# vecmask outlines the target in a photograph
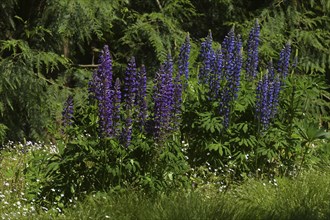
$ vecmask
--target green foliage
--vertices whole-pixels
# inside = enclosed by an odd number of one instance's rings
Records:
[[[48,112],[52,111],[51,106],[47,101],[48,99],[46,91],[50,84],[54,84],[54,82],[45,78],[40,72],[52,72],[68,64],[67,60],[54,53],[35,50],[30,47],[26,41],[20,40],[7,40],[1,42],[0,49],[0,53],[3,57],[0,61],[1,82],[0,85],[2,109],[1,120],[9,130],[7,138],[16,139],[21,139],[24,137],[34,138],[41,137],[40,135],[45,134],[46,126],[49,122]]]
[[[246,20],[244,25],[242,25],[238,22],[232,22],[240,28],[244,30],[244,33],[248,34],[247,27],[252,25],[256,16],[258,18],[262,26],[261,37],[263,44],[260,50],[262,55],[268,58],[275,58],[280,48],[287,40],[290,39],[292,44],[299,52],[299,59],[298,63],[299,71],[303,73],[319,74],[328,72],[330,58],[329,49],[329,30],[328,26],[329,22],[329,5],[327,1],[314,1],[312,0],[300,2],[294,0],[292,1],[273,1],[273,4],[259,11],[254,12],[254,17],[249,21]]]
[[[5,30],[7,31],[3,31],[0,35],[0,39],[2,39],[4,37],[8,37],[9,33],[10,35],[10,30],[12,30],[16,28],[13,15],[14,15],[14,9],[17,3],[17,1],[15,0],[4,0],[1,5],[0,8],[0,13],[2,14],[2,18],[0,21],[0,30]]]
[[[60,151],[47,158],[46,162],[41,167],[46,167],[43,171],[44,176],[41,189],[37,190],[35,195],[38,199],[39,204],[49,207],[55,206],[62,209],[67,204],[75,198],[80,198],[89,193],[99,191],[119,190],[122,188],[134,188],[143,189],[150,193],[161,191],[165,192],[180,187],[187,186],[188,180],[185,174],[189,167],[186,161],[184,152],[181,151],[181,144],[175,135],[171,141],[167,142],[160,146],[149,137],[145,137],[139,128],[133,131],[136,136],[133,137],[132,142],[128,147],[120,144],[120,140],[101,137],[99,135],[98,122],[98,110],[95,104],[86,105],[89,101],[87,96],[82,97],[75,97],[75,107],[74,124],[65,128],[62,127],[62,134],[58,134],[56,145]],[[32,163],[38,162],[38,157],[36,161]]]
[[[0,190],[0,194],[2,206],[0,208],[0,216],[3,218],[20,219],[35,217],[39,208],[35,201],[36,197],[34,196],[39,192],[40,184],[45,179],[46,161],[56,148],[54,145],[41,143],[42,142],[34,143],[29,141],[25,141],[20,143],[9,142],[1,146],[0,157],[0,169],[1,167],[0,178],[1,183]]]
[[[160,203],[156,204],[133,196],[124,199],[119,196],[117,200],[86,197],[93,207],[89,211],[94,218],[106,216],[122,217],[120,211],[146,203],[147,216],[141,211],[138,215],[143,219],[152,216],[159,218],[215,218],[233,216],[233,218],[274,219],[306,216],[321,219],[329,216],[326,201],[319,209],[311,199],[318,195],[321,202],[325,200],[318,192],[303,184],[305,179],[298,179],[298,184],[282,179],[287,188],[277,188],[252,181],[242,186],[235,186],[235,182],[245,180],[249,177],[270,181],[275,185],[280,184],[274,178],[299,175],[307,168],[330,161],[328,144],[329,136],[329,87],[323,74],[329,69],[329,18],[330,4],[326,1],[245,1],[221,0],[205,2],[196,0],[138,1],[116,0],[111,3],[100,1],[70,1],[66,0],[22,2],[7,0],[0,5],[0,11],[4,18],[0,22],[0,50],[0,141],[44,138],[56,142],[58,151],[48,154],[37,151],[31,153],[28,159],[23,156],[18,161],[18,169],[11,170],[6,168],[0,175],[2,179],[8,179],[14,184],[19,184],[18,178],[24,177],[30,185],[28,200],[38,199],[39,205],[64,209],[75,197],[80,198],[97,191],[121,192],[124,188],[152,193],[159,192],[170,195],[160,198]],[[176,61],[179,46],[186,35],[187,30],[191,32],[192,51],[189,80],[184,87],[181,128],[161,143],[154,141],[148,133],[141,132],[134,125],[132,142],[129,147],[122,146],[119,140],[99,137],[97,105],[93,105],[88,98],[87,84],[99,49],[105,42],[109,44],[114,62],[115,75],[122,79],[123,64],[129,56],[136,55],[138,62],[147,64],[148,76],[154,75],[154,71],[170,52]],[[229,128],[223,126],[224,119],[219,113],[220,100],[210,100],[208,87],[198,83],[198,40],[212,27],[214,39],[222,39],[228,28],[234,26],[236,31],[242,33],[243,39],[247,39],[249,30],[256,17],[261,25],[261,38],[259,76],[255,81],[248,81],[242,73],[238,97],[231,103]],[[263,74],[267,63],[272,59],[275,66],[282,46],[289,41],[296,52],[294,56],[298,58],[298,66],[290,69],[289,77],[283,83],[277,115],[272,120],[268,129],[262,130],[256,121],[256,82]],[[174,189],[191,189],[195,189],[212,194],[214,190],[235,189],[230,193],[211,200],[191,193],[185,197],[169,194]],[[75,109],[73,125],[66,128],[61,126],[63,104],[68,94],[74,97]],[[152,80],[148,81],[148,115],[152,115]],[[296,187],[297,191],[291,204],[285,195]],[[97,210],[103,202],[112,204],[106,208],[110,214]],[[324,180],[307,182],[324,188],[328,180]],[[1,152],[1,163],[7,165],[10,158],[2,159],[8,154]],[[273,195],[265,200],[259,199],[266,194]],[[180,211],[172,211],[179,205]],[[307,209],[298,209],[301,204]],[[237,208],[237,197],[241,199]],[[26,14],[19,8],[26,8]],[[328,188],[323,192],[328,195]],[[323,176],[319,174],[310,178]],[[29,160],[26,164],[21,160]],[[126,204],[132,198],[132,203]]]
[[[129,1],[125,0],[119,0],[113,1],[110,3],[103,1],[92,1],[83,0],[74,2],[65,0],[57,0],[55,1],[50,1],[44,8],[44,10],[40,19],[41,24],[52,31],[52,36],[59,40],[51,46],[55,49],[59,49],[54,47],[57,45],[64,49],[59,52],[75,60],[75,58],[81,54],[92,53],[93,48],[98,46],[96,42],[92,44],[92,41],[98,40],[102,42],[114,37],[113,26],[117,23],[121,24],[126,23],[120,18],[121,12],[125,10],[124,6]]]
[[[168,53],[172,51],[173,45],[175,50],[179,46],[178,41],[183,41],[185,34],[181,27],[182,23],[188,20],[195,15],[195,9],[189,0],[173,0],[171,1],[166,1],[163,5],[159,5],[158,11],[153,11],[149,13],[145,13],[141,14],[137,12],[131,11],[130,18],[133,22],[125,31],[121,41],[123,44],[128,46],[129,50],[123,54],[126,57],[132,56],[138,54],[144,54],[143,59],[146,59],[146,55],[153,56],[153,54],[145,54],[148,51],[152,52],[156,55],[158,62],[163,62],[166,58]]]
[[[154,196],[149,196],[143,192],[131,190],[123,192],[107,193],[97,193],[90,195],[83,201],[77,204],[76,208],[69,208],[64,210],[65,214],[55,217],[58,219],[101,219],[105,218],[116,219],[224,219],[314,219],[325,219],[329,218],[329,202],[328,198],[330,194],[329,182],[330,180],[327,170],[321,172],[313,170],[300,176],[296,179],[286,178],[277,179],[270,182],[266,182],[252,179],[240,185],[234,185],[225,192],[220,192],[217,186],[213,187],[209,185],[205,188],[194,191],[175,191],[168,195],[160,193]],[[41,219],[48,218],[50,214],[42,212],[38,217]]]

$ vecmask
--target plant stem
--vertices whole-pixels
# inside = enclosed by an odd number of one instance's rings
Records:
[[[305,145],[305,150],[303,152],[301,163],[299,168],[298,175],[300,173],[305,159],[306,154],[307,154],[310,143]]]
[[[160,10],[161,12],[163,8],[162,7],[159,1],[160,0],[156,0],[158,6]]]

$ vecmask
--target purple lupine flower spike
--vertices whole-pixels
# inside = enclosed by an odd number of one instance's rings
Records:
[[[225,38],[224,42],[223,43],[223,52],[226,65],[225,66],[225,74],[228,84],[229,90],[232,91],[233,87],[233,80],[235,68],[235,60],[234,62],[235,56],[235,35],[233,30],[231,30]]]
[[[180,78],[184,73],[187,82],[189,78],[189,59],[191,46],[190,45],[190,38],[188,34],[185,40],[185,41],[181,47],[179,56],[178,65]]]
[[[271,121],[275,116],[277,112],[277,109],[279,101],[279,97],[281,85],[279,74],[276,74],[273,67],[272,62],[270,62],[268,66],[268,71],[262,78],[258,83],[257,87],[256,96],[256,118],[260,126],[261,131],[265,130],[268,128]]]
[[[214,52],[212,48],[212,35],[211,31],[210,31],[208,36],[204,42],[202,43],[201,48],[200,55],[200,59],[202,63],[202,65],[199,72],[199,82],[203,84],[208,84],[209,82],[209,76],[211,69],[212,64],[214,57]]]
[[[67,99],[64,105],[64,108],[62,114],[62,124],[65,128],[66,127],[72,124],[73,112],[74,114],[73,105],[73,97],[70,95]]]
[[[215,100],[219,98],[220,96],[220,90],[221,82],[223,74],[222,75],[223,67],[223,56],[221,51],[220,49],[216,51],[214,55],[214,60],[212,64],[212,68],[210,73],[209,76],[209,96],[211,100]]]
[[[164,65],[165,69],[165,72],[166,76],[164,88],[165,90],[163,99],[164,107],[163,111],[164,115],[164,130],[169,131],[173,129],[172,126],[172,121],[174,110],[174,93],[173,74],[173,63],[172,58],[169,54],[168,57]]]
[[[170,55],[166,61],[160,68],[156,75],[155,82],[153,98],[154,104],[154,136],[157,141],[160,141],[166,138],[169,133],[173,130],[173,117],[175,110],[175,100],[174,95],[175,91],[173,81],[173,63]]]
[[[114,135],[117,137],[119,137],[120,133],[120,114],[121,98],[121,94],[120,81],[118,77],[115,82],[114,89],[113,106],[114,106],[113,113],[113,119],[114,131]]]
[[[256,93],[257,93],[256,113],[257,121],[258,121],[260,125],[262,130],[265,130],[268,126],[269,122],[268,113],[268,82],[268,74],[265,74],[262,78],[258,83],[257,85],[257,89]]]
[[[226,128],[229,126],[230,118],[230,114],[233,102],[237,98],[237,94],[239,89],[240,81],[240,75],[242,64],[242,54],[241,52],[242,48],[242,43],[239,35],[236,37],[233,28],[225,38],[222,44],[221,50],[223,58],[223,73],[225,81],[224,86],[221,91],[220,109],[219,112],[222,117],[223,115],[223,123]]]
[[[109,50],[109,46],[105,45],[99,60],[98,70],[94,72],[92,80],[89,84],[89,90],[92,95],[90,96],[94,98],[98,101],[100,131],[100,136],[109,137],[113,137],[113,105],[112,100],[114,92],[112,86],[112,62]]]
[[[234,62],[233,81],[233,92],[232,90],[233,95],[233,99],[236,99],[239,90],[240,82],[240,75],[243,61],[242,54],[242,43],[240,35],[238,35],[236,41],[235,47]]]
[[[258,56],[259,56],[258,51],[260,32],[260,26],[258,22],[258,20],[257,19],[254,26],[251,30],[249,36],[247,47],[247,53],[246,68],[246,72],[247,76],[249,79],[253,79],[256,77],[257,73],[258,66],[259,60]]]
[[[138,119],[141,131],[144,127],[147,119],[147,105],[146,94],[147,84],[146,69],[144,65],[142,65],[142,66],[138,72],[138,87],[137,104],[139,109],[138,114]]]
[[[278,71],[281,75],[282,79],[285,79],[287,76],[289,72],[289,67],[291,51],[291,45],[288,43],[287,43],[280,53],[280,58],[278,64]]]
[[[101,128],[103,131],[103,135],[106,137],[112,137],[113,135],[113,120],[112,122],[113,116],[113,102],[112,98],[113,96],[112,79],[113,75],[112,70],[112,62],[108,46],[105,46],[104,49],[103,60],[100,62],[102,62],[100,66],[100,72],[102,75],[102,80],[101,85],[103,85],[103,89],[101,89],[102,94],[102,98],[99,101],[99,109],[101,110],[100,119],[101,124]]]
[[[137,90],[138,83],[136,78],[137,76],[137,70],[136,66],[135,59],[136,58],[132,57],[129,62],[126,69],[124,83],[124,98],[125,104],[130,106],[133,107],[136,103],[136,96],[138,89]]]
[[[155,139],[159,139],[161,137],[162,125],[162,120],[163,112],[162,114],[163,104],[164,89],[165,81],[165,74],[164,67],[162,64],[156,75],[154,82],[153,103],[154,101],[154,113],[153,117],[154,125],[154,129],[153,131]]]
[[[133,56],[128,63],[125,74],[124,83],[124,104],[123,102],[125,109],[125,123],[121,136],[121,141],[124,146],[127,147],[130,145],[132,136],[133,119],[135,116],[135,107],[137,104],[138,83],[137,80],[137,70],[136,66],[135,59]]]

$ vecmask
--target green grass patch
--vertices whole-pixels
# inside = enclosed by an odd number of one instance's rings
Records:
[[[121,189],[110,192],[96,192],[85,197],[84,201],[73,201],[61,210],[55,203],[51,208],[42,207],[32,195],[36,195],[39,186],[39,179],[45,178],[40,167],[44,163],[42,158],[47,159],[51,151],[46,146],[38,148],[31,148],[28,152],[21,148],[11,148],[1,151],[0,159],[0,219],[124,219],[153,219],[157,220],[170,219],[234,219],[330,219],[330,169],[323,164],[323,168],[313,169],[303,172],[297,177],[286,177],[273,179],[269,181],[257,179],[248,178],[243,182],[230,185],[226,187],[212,182],[200,184],[194,189],[179,189],[167,194],[162,192],[151,194],[139,191]],[[40,163],[33,164],[29,163],[31,158],[39,158]],[[31,166],[35,169],[25,169]],[[34,172],[25,172],[30,170]]]
[[[65,214],[62,219],[151,219],[157,220],[170,219],[247,219],[330,219],[330,172],[325,172],[311,171],[293,179],[286,178],[275,180],[271,182],[265,182],[258,180],[249,180],[240,185],[233,186],[225,192],[219,192],[216,188],[198,189],[192,192],[186,192],[182,191],[174,192],[168,195],[160,194],[156,196],[152,196],[138,192],[128,191],[124,193],[99,193],[89,196],[75,208],[65,209]]]

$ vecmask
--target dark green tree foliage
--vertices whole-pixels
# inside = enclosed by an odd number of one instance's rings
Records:
[[[0,49],[0,53],[2,57],[0,60],[0,75],[1,101],[4,105],[2,111],[1,120],[9,129],[8,137],[15,140],[20,139],[26,136],[29,138],[36,138],[47,131],[46,125],[50,122],[49,114],[54,111],[53,104],[48,102],[54,98],[50,98],[47,90],[53,88],[52,82],[46,79],[42,74],[43,70],[46,73],[67,65],[68,61],[64,58],[54,53],[36,50],[30,47],[26,41],[20,40],[7,40],[1,42]]]
[[[76,62],[81,62],[79,56],[73,51],[81,51],[78,55],[83,54],[82,48],[89,44],[95,38],[101,40],[104,34],[109,33],[114,18],[114,9],[119,7],[123,1],[112,2],[111,6],[100,0],[100,4],[93,4],[89,1],[74,2],[70,1],[43,1],[8,1],[2,2],[0,10],[5,14],[0,22],[0,28],[7,31],[1,32],[0,56],[1,100],[1,122],[8,127],[7,138],[17,140],[26,137],[30,139],[45,137],[48,132],[50,121],[56,122],[55,126],[51,126],[53,130],[60,125],[61,115],[61,107],[68,92],[68,87],[85,85],[90,75],[89,71],[80,70],[70,65],[69,57]],[[94,63],[89,59],[88,64]],[[5,131],[1,128],[1,134]],[[91,56],[93,51],[89,50]]]
[[[129,22],[131,22],[130,26],[124,31],[121,41],[129,50],[122,55],[131,56],[135,54],[141,54],[144,63],[150,64],[149,63],[148,57],[152,56],[156,56],[158,60],[153,60],[151,64],[155,65],[165,61],[168,53],[172,51],[173,45],[176,50],[181,45],[177,43],[178,40],[182,41],[185,34],[184,30],[182,29],[182,25],[190,20],[195,14],[195,9],[189,0],[172,0],[168,1],[156,1],[152,4],[136,2],[130,3],[133,7],[129,15]],[[150,8],[145,8],[145,11],[141,12],[141,8],[148,6],[150,4]]]
[[[0,21],[0,30],[2,30],[0,34],[0,39],[6,38],[10,36],[11,35],[11,31],[15,29],[16,27],[14,19],[14,9],[16,5],[17,0],[4,0],[1,5],[0,8],[0,12],[2,16],[2,18]]]
[[[330,6],[328,1],[313,1],[315,0],[299,1],[294,0],[288,1],[277,0],[272,2],[269,6],[253,13],[254,17],[258,17],[262,25],[261,40],[263,43],[260,49],[261,54],[265,57],[271,58],[275,58],[279,49],[279,45],[283,45],[289,38],[293,47],[297,50],[292,52],[299,56],[298,63],[299,70],[304,73],[310,73],[314,74],[319,73],[324,73],[328,72],[330,59],[329,48],[330,33],[329,24],[329,14]],[[240,28],[245,29],[245,28],[237,22],[236,23]],[[245,24],[252,22],[250,21],[245,21]]]

